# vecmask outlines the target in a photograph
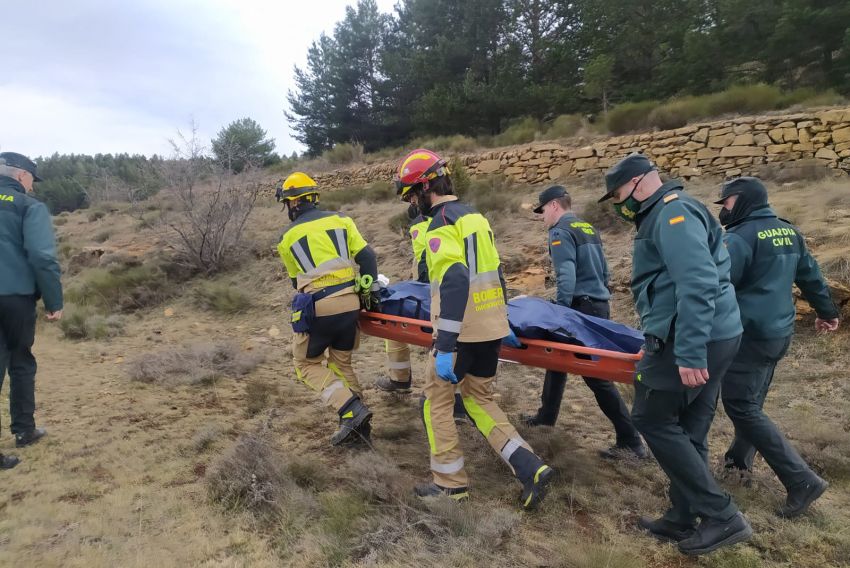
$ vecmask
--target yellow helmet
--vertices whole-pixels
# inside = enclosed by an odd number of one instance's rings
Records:
[[[282,184],[283,194],[283,199],[289,201],[313,194],[318,195],[318,190],[316,182],[312,178],[306,174],[301,172],[295,172],[287,177]]]

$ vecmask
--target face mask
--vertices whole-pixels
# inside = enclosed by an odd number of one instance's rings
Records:
[[[407,213],[408,217],[411,221],[416,220],[420,215],[420,209],[418,205],[414,203],[410,203]]]
[[[286,205],[288,217],[291,221],[295,221],[297,217],[295,208],[292,205],[290,201],[286,201]]]
[[[641,202],[634,198],[633,195],[643,179],[646,175],[645,173],[635,184],[632,190],[625,200],[621,202],[612,204],[616,214],[627,222],[634,222],[637,214],[641,207]]]
[[[732,211],[725,208],[725,207],[720,210],[719,216],[719,220],[721,225],[726,226],[733,221],[733,216]]]

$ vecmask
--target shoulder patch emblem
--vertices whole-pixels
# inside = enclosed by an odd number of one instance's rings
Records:
[[[414,229],[411,233],[411,237],[414,239],[417,239],[419,235],[419,231],[418,229]]]
[[[685,217],[682,215],[668,219],[670,220],[668,221],[670,225],[674,225],[685,221]]]
[[[14,202],[14,197],[11,195],[0,194],[0,201]]]
[[[552,241],[551,244],[552,246],[556,246],[561,244],[561,241],[559,240],[554,240],[556,241]]]
[[[679,197],[677,193],[671,193],[663,198],[663,203],[668,203],[673,200],[678,199],[678,197]]]
[[[441,239],[439,238],[433,238],[429,240],[429,247],[432,252],[432,253],[436,253],[439,249],[441,244]]]

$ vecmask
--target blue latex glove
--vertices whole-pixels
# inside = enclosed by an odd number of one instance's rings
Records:
[[[521,348],[521,343],[514,332],[510,329],[509,335],[502,339],[502,344],[512,347],[517,348]]]
[[[453,370],[454,365],[452,353],[448,352],[440,352],[439,350],[436,354],[436,360],[435,365],[437,374],[440,378],[453,384],[458,384],[459,381]]]

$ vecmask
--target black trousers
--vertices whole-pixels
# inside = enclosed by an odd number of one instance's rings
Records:
[[[316,317],[311,324],[309,334],[309,340],[307,352],[307,357],[311,358],[320,356],[326,349],[331,348],[342,351],[350,351],[354,349],[357,337],[357,323],[360,311],[351,311],[327,316]]]
[[[775,367],[785,354],[790,344],[791,337],[767,340],[748,339],[745,334],[740,348],[723,380],[721,394],[725,411],[735,426],[735,437],[725,456],[727,463],[742,469],[751,469],[756,451],[761,454],[786,488],[812,480],[815,475],[799,454],[763,410],[763,406],[774,375]]]
[[[740,336],[733,339],[709,343],[707,349],[709,380],[704,386],[686,389],[681,383],[675,359],[673,341],[666,343],[660,352],[653,354],[647,353],[639,363],[632,417],[635,425],[644,438],[660,466],[670,480],[669,494],[671,506],[663,517],[670,521],[683,524],[693,524],[697,517],[726,521],[739,511],[730,496],[718,486],[709,469],[707,437],[715,414],[722,379],[739,347]],[[651,388],[646,384],[663,385],[670,390]]]
[[[10,412],[12,433],[26,433],[35,428],[34,414],[35,408],[35,379],[37,364],[31,350],[34,342],[36,319],[36,301],[35,296],[6,295],[0,297],[0,389],[7,371],[10,378]]]
[[[599,407],[613,425],[616,433],[616,444],[620,446],[632,446],[640,444],[640,437],[632,422],[629,412],[615,384],[610,381],[589,377],[583,377],[585,383],[592,391]],[[567,374],[548,370],[545,376],[543,390],[541,394],[541,406],[538,412],[538,417],[544,422],[554,424],[558,417],[567,379]],[[594,300],[586,296],[582,296],[574,299],[571,307],[584,314],[609,319],[610,315],[610,307],[607,301]]]

